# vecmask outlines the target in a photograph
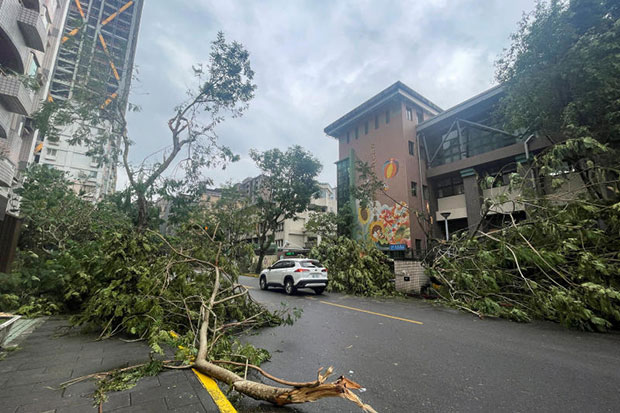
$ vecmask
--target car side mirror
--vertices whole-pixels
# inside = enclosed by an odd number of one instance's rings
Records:
[[[269,270],[273,269],[272,268],[272,266],[270,266],[266,269]]]

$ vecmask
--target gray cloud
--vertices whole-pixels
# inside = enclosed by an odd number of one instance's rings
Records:
[[[218,30],[224,31],[228,40],[240,41],[249,50],[258,90],[244,117],[226,120],[217,130],[220,141],[242,156],[242,160],[223,169],[205,171],[218,185],[229,180],[237,181],[258,172],[247,155],[250,148],[262,150],[299,144],[313,152],[325,166],[319,179],[335,184],[336,142],[321,132],[326,125],[397,80],[402,81],[441,107],[447,108],[492,86],[494,70],[493,62],[502,49],[509,45],[509,38],[523,12],[533,9],[535,0],[514,0],[344,1],[227,1],[209,2],[205,0],[146,0],[143,13],[136,57],[140,81],[134,83],[131,101],[142,106],[143,112],[129,115],[130,134],[136,143],[131,156],[132,162],[141,162],[144,157],[168,145],[167,122],[175,105],[184,99],[186,89],[193,84],[191,65],[208,60],[210,44]],[[126,179],[119,175],[119,188],[125,184]]]

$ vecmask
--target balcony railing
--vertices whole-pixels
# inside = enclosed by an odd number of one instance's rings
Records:
[[[27,116],[31,112],[33,103],[30,94],[24,85],[17,77],[0,74],[0,101],[4,106],[5,108],[11,112]]]
[[[4,156],[0,155],[0,187],[10,187],[12,184],[13,178],[15,174],[15,167],[11,161]]]
[[[47,39],[47,31],[42,19],[38,12],[24,7],[22,7],[19,15],[17,21],[24,38],[26,45],[31,48],[44,52]]]
[[[10,112],[9,112],[2,107],[0,105],[0,138],[7,139],[10,127]]]

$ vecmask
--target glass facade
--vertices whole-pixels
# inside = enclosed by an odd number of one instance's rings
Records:
[[[464,187],[462,178],[459,176],[455,176],[442,179],[437,182],[437,198],[442,198],[457,195],[464,194]]]
[[[447,133],[442,136],[442,143],[438,153],[432,163],[432,167],[454,162],[459,160],[478,155],[511,145],[517,142],[517,138],[509,135],[480,128],[469,124],[465,125],[461,124],[460,133],[458,128],[455,126]]]
[[[338,210],[347,205],[349,201],[350,195],[349,164],[349,158],[344,158],[346,159],[341,160],[336,163],[337,171],[337,206]]]

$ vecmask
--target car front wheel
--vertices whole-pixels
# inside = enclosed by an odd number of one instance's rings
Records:
[[[259,280],[259,285],[261,290],[266,290],[268,289],[266,281],[266,277],[265,276],[261,276]]]
[[[293,295],[295,292],[295,288],[293,284],[293,280],[292,279],[288,279],[286,280],[285,281],[284,286],[286,294],[291,295]]]

